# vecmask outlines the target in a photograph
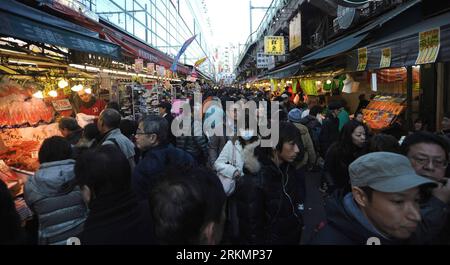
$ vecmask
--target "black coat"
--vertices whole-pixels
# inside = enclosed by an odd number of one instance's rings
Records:
[[[173,134],[171,129],[171,125],[174,119],[174,118],[171,113],[166,114],[164,117],[168,123],[168,140],[172,145],[176,145],[176,138]]]
[[[257,175],[248,175],[246,187],[247,200],[247,216],[239,218],[248,220],[247,226],[249,230],[248,244],[288,245],[295,245],[300,243],[303,220],[299,207],[301,203],[300,184],[294,175],[294,166],[282,165],[279,169],[272,161],[261,161],[262,167]],[[285,187],[283,189],[283,182]]]
[[[328,149],[332,144],[333,143],[338,140],[339,136],[339,119],[336,117],[330,115],[323,123],[319,138],[320,146],[319,152],[322,157],[325,157],[326,153]]]
[[[149,206],[147,201],[138,201],[133,192],[129,191],[127,192],[117,193],[99,197],[93,200],[89,205],[90,211],[85,223],[84,228],[80,239],[82,245],[142,245],[155,244],[156,242],[153,230]]]
[[[80,140],[82,136],[83,132],[83,130],[81,129],[74,132],[73,132],[65,138],[72,146],[76,145]]]
[[[365,148],[359,148],[355,147],[352,153],[348,154],[344,153],[344,152],[338,143],[334,143],[329,149],[325,157],[324,173],[325,173],[327,179],[333,183],[330,183],[334,188],[339,189],[344,189],[345,193],[350,191],[350,178],[348,168],[351,163],[359,157],[367,153]]]

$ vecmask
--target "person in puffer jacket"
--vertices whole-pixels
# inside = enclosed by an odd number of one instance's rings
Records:
[[[70,159],[72,154],[72,150],[70,145],[63,137],[55,136],[45,140],[42,145],[39,151],[39,161],[41,165],[38,171],[26,182],[25,186],[24,195],[26,203],[37,216],[39,222],[38,239],[38,243],[41,245],[53,244],[58,245],[66,245],[68,238],[77,236],[82,232],[84,223],[87,216],[87,208],[82,198],[81,190],[75,186],[75,177],[74,170],[75,160]]]

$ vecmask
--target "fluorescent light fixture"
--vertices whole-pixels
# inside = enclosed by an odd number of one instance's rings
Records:
[[[43,92],[40,90],[36,92],[33,94],[33,97],[43,99],[44,97]]]
[[[58,83],[58,87],[62,89],[68,86],[68,84],[67,80],[63,79],[61,79]]]
[[[83,89],[83,85],[79,84],[74,86],[71,88],[72,91],[77,92],[81,91]]]
[[[48,92],[48,94],[50,97],[54,97],[54,98],[58,96],[58,94],[56,90],[52,90]]]

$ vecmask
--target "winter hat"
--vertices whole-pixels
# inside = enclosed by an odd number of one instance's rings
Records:
[[[289,121],[296,123],[300,123],[302,111],[300,109],[296,108],[295,108],[290,111],[289,110],[288,117]]]

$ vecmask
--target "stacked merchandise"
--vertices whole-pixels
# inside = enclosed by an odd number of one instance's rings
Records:
[[[28,171],[36,171],[39,166],[37,153],[43,140],[54,135],[60,135],[57,123],[48,124],[54,121],[55,113],[54,109],[50,102],[46,102],[42,99],[33,97],[33,94],[38,90],[39,84],[33,83],[26,83],[22,85],[10,80],[5,80],[0,83],[0,158],[9,166]]]
[[[377,131],[385,129],[389,127],[394,123],[398,116],[406,109],[405,105],[406,97],[405,95],[389,95],[385,94],[376,96],[363,111],[364,119],[368,126],[372,129]]]
[[[119,103],[121,107],[121,115],[127,118],[133,117],[133,108],[132,89],[132,85],[130,84],[128,85],[122,86],[120,90],[119,91]]]
[[[9,81],[0,83],[0,127],[8,127],[24,125],[29,124],[27,125],[35,126],[41,121],[49,123],[54,119],[54,111],[52,107],[48,105],[41,99],[32,97],[33,93],[34,93],[33,88],[27,87],[23,87],[17,83],[12,81]]]
[[[138,85],[134,85],[133,88],[133,100],[134,118],[137,120],[141,119],[144,115],[145,116],[149,114],[149,108],[148,101],[150,97],[150,93],[148,93],[148,91],[144,86]]]

